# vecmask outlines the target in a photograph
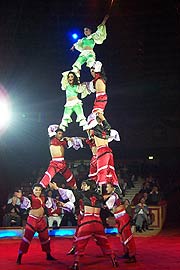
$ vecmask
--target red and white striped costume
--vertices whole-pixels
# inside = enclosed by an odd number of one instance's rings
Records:
[[[96,156],[97,164],[97,184],[102,185],[107,183],[111,183],[114,185],[118,185],[118,180],[117,176],[115,172],[114,164],[114,160],[112,150],[110,147],[106,146],[101,146],[97,148]]]
[[[105,144],[102,145],[97,147],[96,155],[97,163],[97,181],[96,181],[98,185],[102,185],[107,183],[111,183],[114,185],[118,185],[118,180],[117,176],[115,172],[114,164],[114,160],[112,150],[107,144],[106,146],[106,142],[110,136],[111,127],[109,123],[105,120],[104,120],[99,124],[97,124],[93,129],[94,133],[94,137],[95,136],[98,138],[104,139]]]
[[[118,206],[122,206],[120,208],[121,210],[116,211],[115,209],[114,214],[114,218],[115,217],[118,230],[121,235],[122,242],[123,246],[124,254],[128,254],[130,258],[131,257],[135,256],[136,252],[136,247],[133,235],[131,231],[130,218],[130,217],[126,212],[126,211],[119,198],[118,193],[117,195],[114,191],[110,196],[105,202],[106,205],[111,211],[114,207],[116,209]]]
[[[93,180],[97,181],[97,161],[96,156],[97,155],[93,154],[91,159],[90,162],[89,174],[88,177]],[[88,139],[86,139],[86,142],[89,146],[91,150],[93,148],[91,147],[96,147],[94,140]]]
[[[68,186],[72,187],[76,186],[76,181],[70,169],[68,168],[63,156],[59,157],[53,157],[45,174],[41,180],[40,183],[45,189],[57,173],[61,173],[64,177],[66,181]],[[55,137],[53,137],[50,141],[50,145],[67,147],[67,142],[64,140],[60,140]]]
[[[45,216],[41,217],[37,217],[32,215],[29,215],[27,219],[26,227],[25,228],[25,232],[23,238],[22,238],[19,250],[19,254],[23,254],[28,252],[29,246],[33,237],[36,231],[39,235],[40,244],[41,242],[42,251],[47,252],[45,253],[50,253],[50,239],[48,234],[48,230],[46,218]],[[37,209],[41,207],[45,207],[44,201],[45,203],[45,198],[42,196],[40,199],[33,195],[32,194],[31,205],[31,209]]]
[[[76,232],[76,237],[75,244],[76,246],[75,261],[79,261],[79,258],[84,255],[85,251],[85,248],[88,243],[89,239],[93,236],[96,240],[97,241],[97,245],[99,245],[104,255],[109,255],[109,256],[113,255],[113,253],[108,240],[107,236],[105,235],[104,228],[102,221],[99,214],[91,213],[89,213],[85,211],[83,215],[79,221],[78,228]],[[85,206],[89,206],[97,208],[100,208],[102,203],[102,198],[96,191],[92,191],[88,190],[89,191],[82,192],[82,197],[83,205]]]
[[[103,113],[107,104],[107,100],[108,98],[106,92],[102,91],[102,92],[100,91],[98,92],[96,92],[96,99],[95,99],[93,108],[92,112],[95,113],[97,111],[101,111]],[[105,82],[101,76],[100,73],[96,73],[95,77],[93,81],[95,89],[96,89],[95,85],[97,80],[99,79],[103,81],[104,85],[105,83]]]

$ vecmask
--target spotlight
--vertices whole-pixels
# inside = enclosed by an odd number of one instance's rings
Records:
[[[77,33],[73,33],[72,36],[72,37],[75,41],[76,39],[77,41],[78,35]]]
[[[10,124],[11,114],[11,108],[9,99],[7,93],[2,85],[0,85],[0,132],[4,131],[9,125]]]

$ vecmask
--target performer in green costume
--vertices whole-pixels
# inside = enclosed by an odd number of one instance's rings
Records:
[[[72,47],[71,50],[74,51],[74,49],[80,51],[80,55],[72,66],[73,67],[73,71],[77,74],[77,77],[80,70],[81,70],[81,66],[85,63],[86,63],[87,67],[91,68],[93,65],[96,59],[96,56],[94,51],[93,50],[95,44],[102,44],[104,40],[105,40],[107,35],[106,30],[106,21],[108,20],[109,16],[110,15],[106,15],[103,20],[101,24],[97,27],[97,31],[93,33],[91,29],[87,27],[84,28],[84,33],[85,37],[82,37],[84,38],[78,40]]]
[[[68,124],[72,122],[72,120],[71,116],[73,112],[77,115],[76,122],[79,122],[79,126],[83,126],[83,129],[87,127],[86,117],[84,116],[83,107],[82,101],[78,98],[78,94],[81,93],[81,98],[83,98],[89,94],[85,85],[79,83],[78,77],[76,75],[73,71],[67,72],[62,73],[63,77],[61,81],[62,89],[66,91],[66,103],[64,106],[64,112],[62,120],[59,126],[64,132],[68,126]]]

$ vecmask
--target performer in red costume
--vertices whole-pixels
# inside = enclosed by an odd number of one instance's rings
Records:
[[[134,238],[131,231],[130,218],[130,217],[126,212],[126,210],[122,202],[117,193],[115,193],[115,189],[113,185],[108,183],[106,189],[107,193],[107,194],[105,202],[106,207],[113,212],[115,218],[119,233],[121,234],[122,241],[124,252],[123,258],[127,258],[129,260],[125,261],[128,263],[132,263],[136,262],[136,256],[135,258],[136,252],[136,248]]]
[[[87,245],[91,237],[95,238],[102,251],[104,255],[110,257],[114,267],[117,267],[118,265],[112,250],[109,243],[108,239],[105,234],[103,225],[100,216],[100,211],[102,206],[103,200],[102,196],[98,193],[97,193],[95,189],[96,185],[94,181],[90,179],[82,181],[82,188],[81,197],[84,207],[84,211],[83,216],[78,227],[77,235],[76,240],[76,248],[74,264],[73,263],[72,269],[79,269],[79,262],[80,258],[84,255],[86,245]]]
[[[57,125],[53,125],[48,128],[50,129],[52,128],[56,131],[52,132],[49,132],[50,136],[50,151],[52,158],[52,160],[51,160],[48,168],[40,182],[41,185],[45,188],[46,188],[53,178],[57,173],[61,173],[64,177],[66,181],[68,186],[72,188],[76,188],[76,181],[72,173],[68,167],[64,159],[64,149],[67,145],[67,140],[70,138],[64,137],[63,139],[63,130],[59,129]],[[53,135],[53,136],[50,135],[54,134]]]
[[[90,138],[85,139],[86,144],[89,145],[90,148],[92,153],[92,157],[90,161],[89,175],[88,176],[89,178],[95,181],[97,181],[97,162],[96,155],[97,149],[94,138],[92,137],[94,136],[90,136]]]
[[[47,253],[46,254],[46,259],[49,260],[55,260],[55,258],[51,256],[50,241],[50,237],[49,239],[47,224],[46,218],[44,215],[45,199],[42,195],[41,197],[42,186],[38,183],[33,185],[33,193],[31,199],[31,209],[29,212],[29,216],[28,216],[24,235],[21,242],[18,254],[17,263],[17,264],[21,264],[21,262],[23,254],[27,253],[32,239],[36,231],[37,233],[38,231],[40,241],[41,243],[42,251]]]
[[[107,100],[108,98],[106,92],[106,76],[104,70],[100,61],[96,61],[93,66],[90,70],[91,74],[93,77],[93,84],[95,89],[96,95],[96,99],[95,99],[93,108],[92,113],[97,113],[95,112],[100,111],[103,113],[107,104]]]
[[[108,139],[110,136],[111,127],[101,112],[97,112],[97,117],[96,124],[92,130],[90,130],[90,134],[92,135],[93,134],[96,147],[97,147],[96,157],[97,161],[97,184],[101,186],[102,185],[107,183],[111,183],[114,185],[118,186],[118,180],[117,176],[115,172],[114,164],[114,160],[112,150],[108,145]]]

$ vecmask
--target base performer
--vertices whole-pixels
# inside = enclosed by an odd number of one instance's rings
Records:
[[[125,262],[129,263],[133,263],[136,262],[136,256],[135,258],[136,252],[136,248],[134,238],[131,231],[131,227],[130,222],[131,218],[130,217],[127,213],[125,208],[122,202],[117,193],[115,193],[115,189],[113,185],[111,184],[107,184],[106,190],[109,197],[106,197],[105,204],[107,208],[113,212],[117,226],[118,230],[121,235],[123,247],[124,252],[123,257],[129,259]]]
[[[23,254],[27,253],[32,239],[36,231],[37,233],[38,231],[40,241],[41,243],[42,251],[46,253],[46,259],[49,260],[56,260],[51,255],[50,243],[50,239],[48,233],[47,221],[45,216],[44,215],[45,199],[42,195],[41,197],[42,186],[38,183],[33,185],[33,193],[31,199],[31,209],[29,212],[29,216],[28,216],[24,235],[21,242],[18,254],[17,263],[17,264],[21,264],[21,262]]]
[[[100,247],[104,255],[109,257],[112,262],[114,267],[118,267],[118,264],[113,253],[106,235],[105,234],[103,225],[100,216],[100,210],[102,206],[103,199],[101,195],[95,191],[95,181],[87,179],[82,182],[82,188],[81,197],[84,207],[84,211],[83,216],[78,227],[76,238],[76,247],[74,263],[71,269],[79,269],[79,262],[80,258],[84,255],[85,249],[91,237],[95,238],[99,247]]]

